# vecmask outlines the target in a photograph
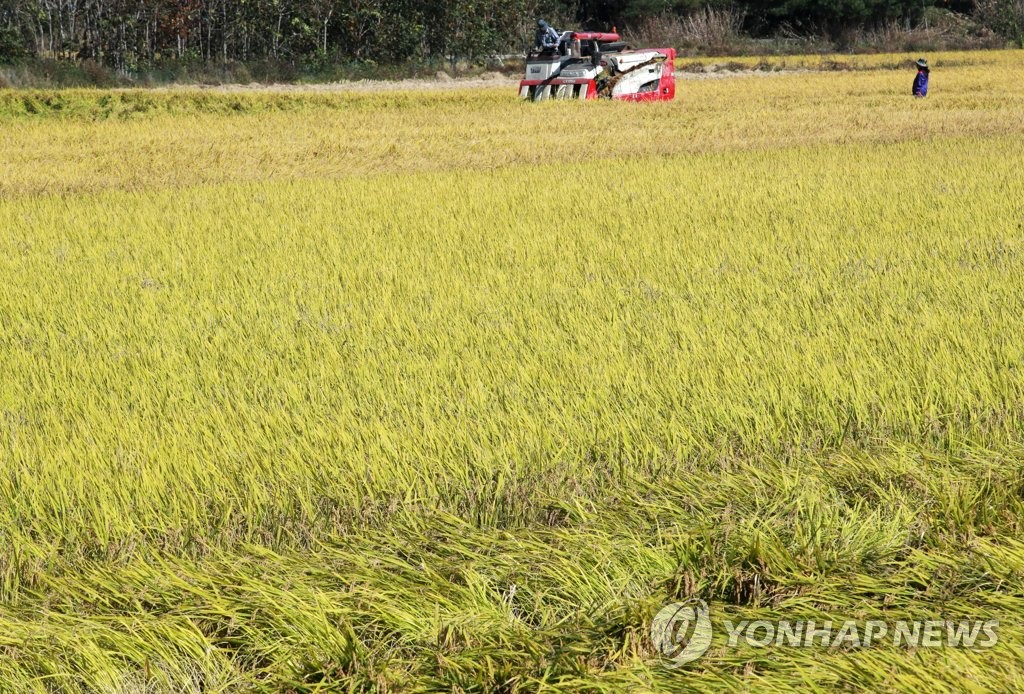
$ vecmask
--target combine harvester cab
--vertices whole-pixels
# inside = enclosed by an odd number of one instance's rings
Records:
[[[676,54],[674,49],[665,48],[633,50],[627,47],[616,33],[566,32],[563,36],[558,48],[532,52],[527,57],[525,79],[520,82],[519,94],[521,98],[534,101],[553,99],[585,100],[603,98],[631,101],[671,101],[675,95],[674,63]]]

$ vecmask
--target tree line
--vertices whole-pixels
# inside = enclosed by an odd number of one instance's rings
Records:
[[[972,0],[741,0],[723,6],[718,0],[0,0],[0,62],[33,56],[73,60],[93,60],[125,71],[166,60],[237,61],[358,61],[391,63],[459,57],[469,59],[524,50],[532,40],[534,18],[548,17],[557,24],[601,28],[626,25],[668,13],[684,14],[706,6],[727,7],[742,12],[750,32],[766,32],[782,27],[831,32],[845,27],[895,20],[912,21],[936,1],[954,9],[970,10]]]
[[[453,54],[471,57],[507,48],[523,41],[523,18],[538,11],[554,9],[529,0],[203,0],[0,0],[0,58],[30,54],[58,58],[93,59],[114,66],[127,68],[164,59],[190,59],[232,61],[310,59],[332,57],[386,62]]]

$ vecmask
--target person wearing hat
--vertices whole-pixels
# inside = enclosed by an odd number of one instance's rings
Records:
[[[912,94],[915,97],[922,98],[927,97],[929,80],[929,67],[926,59],[922,58],[916,61],[916,65],[918,69],[917,74],[913,83]]]
[[[561,39],[559,33],[544,20],[540,19],[537,23],[538,28],[537,33],[537,47],[546,50],[551,50],[558,47]]]

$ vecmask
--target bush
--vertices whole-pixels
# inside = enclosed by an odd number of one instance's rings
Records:
[[[840,48],[861,52],[878,52],[891,53],[907,51],[921,52],[926,51],[1003,48],[1006,40],[970,17],[936,8],[929,8],[918,25],[911,27],[896,21],[883,24],[871,29],[858,29],[845,33],[840,42]]]
[[[1024,0],[977,0],[975,8],[975,18],[988,28],[1024,48]]]
[[[668,13],[640,21],[634,30],[627,31],[627,38],[636,45],[674,47],[683,50],[689,49],[720,54],[735,52],[736,45],[744,41],[745,37],[742,31],[745,16],[741,11],[707,7],[684,16]]]
[[[92,85],[103,87],[115,85],[116,80],[110,69],[92,58],[83,61],[80,65],[81,72]]]

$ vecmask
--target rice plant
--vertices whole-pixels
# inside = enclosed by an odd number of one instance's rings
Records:
[[[3,93],[0,187],[0,682],[13,691],[645,690],[686,689],[1014,690],[1022,687],[1024,583],[1024,340],[1024,89],[1009,71],[1019,53],[954,55],[926,103],[910,99],[907,73],[886,69],[685,82],[675,104],[523,104],[501,91],[365,95],[253,95],[139,92]],[[647,635],[651,618],[665,602],[703,598],[719,620],[998,618],[999,643],[988,649],[731,647],[720,629],[705,657],[679,671],[664,668]]]

